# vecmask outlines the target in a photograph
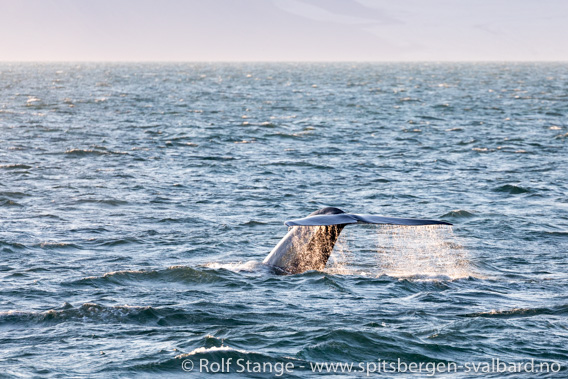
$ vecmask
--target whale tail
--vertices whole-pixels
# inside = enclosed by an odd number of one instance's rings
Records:
[[[265,259],[263,263],[274,267],[287,274],[295,274],[310,270],[322,270],[325,266],[341,232],[346,225],[353,224],[374,224],[411,226],[432,225],[452,225],[443,221],[423,219],[415,219],[388,217],[372,215],[348,214],[337,208],[327,207],[314,212],[305,218],[286,221],[285,225],[292,227],[286,235],[273,249]]]
[[[329,225],[365,224],[376,224],[391,225],[412,226],[435,225],[453,225],[449,223],[442,221],[426,219],[420,219],[400,218],[361,214],[351,214],[344,213],[340,214],[333,214],[327,215],[309,216],[305,218],[289,220],[285,222],[285,225],[290,226],[306,226]]]

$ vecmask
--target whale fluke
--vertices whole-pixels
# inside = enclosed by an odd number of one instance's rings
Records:
[[[412,219],[360,214],[350,214],[333,207],[327,207],[311,213],[308,217],[286,221],[284,224],[292,228],[272,250],[262,263],[276,268],[283,273],[290,274],[300,273],[309,270],[322,270],[325,266],[340,234],[344,227],[349,224],[375,224],[411,226],[434,225],[453,225],[448,222],[424,219]]]
[[[350,214],[345,213],[341,214],[326,215],[314,216],[309,216],[305,218],[289,220],[285,222],[285,225],[290,226],[307,226],[328,225],[351,224],[374,224],[397,225],[412,226],[435,225],[453,225],[447,222],[425,219],[416,219],[389,217],[373,215],[357,214]]]

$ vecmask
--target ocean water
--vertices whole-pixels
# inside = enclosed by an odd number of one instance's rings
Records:
[[[397,364],[396,372],[370,372],[369,376],[425,377],[434,371],[414,373],[400,363],[457,365],[455,372],[435,374],[444,377],[567,377],[568,362],[568,64],[346,64],[31,64],[1,63],[0,76],[0,377],[198,377],[226,368],[236,377],[363,377],[381,362]],[[287,231],[284,220],[303,217],[324,206],[335,206],[349,212],[446,220],[455,226],[418,228],[347,226],[325,270],[289,276],[277,275],[261,261]],[[353,372],[319,373],[316,364],[354,362]],[[549,373],[517,372],[509,366],[533,362],[536,370],[549,364]]]

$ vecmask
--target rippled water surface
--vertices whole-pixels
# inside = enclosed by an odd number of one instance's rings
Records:
[[[0,67],[0,376],[69,377],[197,376],[198,361],[246,360],[263,363],[292,363],[295,369],[284,377],[323,377],[309,368],[317,362],[424,362],[449,363],[486,362],[496,358],[508,362],[555,362],[562,370],[554,378],[568,375],[568,64],[5,64]],[[302,217],[324,206],[336,206],[348,212],[439,219],[454,223],[453,229],[347,226],[325,271],[279,276],[260,262],[287,231],[284,220]],[[234,377],[275,377],[275,373],[237,373],[233,362]],[[195,361],[192,374],[181,370],[184,359]],[[453,377],[479,377],[463,369]]]

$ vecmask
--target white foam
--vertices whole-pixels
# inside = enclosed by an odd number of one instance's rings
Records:
[[[249,351],[231,348],[232,347],[221,345],[223,346],[215,347],[208,347],[210,348],[203,347],[199,347],[188,353],[178,355],[174,358],[182,358],[190,356],[197,354],[202,354],[223,351],[233,351],[238,352],[243,354],[247,354],[251,353]]]
[[[256,271],[262,264],[261,262],[252,260],[254,261],[241,262],[225,263],[212,262],[208,263],[207,262],[204,266],[208,268],[217,269],[224,269],[236,272],[244,271],[249,272]]]
[[[34,315],[37,313],[31,312],[27,312],[14,310],[11,310],[7,311],[0,311],[0,317],[5,316],[25,316]]]
[[[134,274],[141,274],[145,273],[145,271],[139,270],[117,270],[119,271],[114,271],[105,273],[103,276],[103,278],[117,275]]]

